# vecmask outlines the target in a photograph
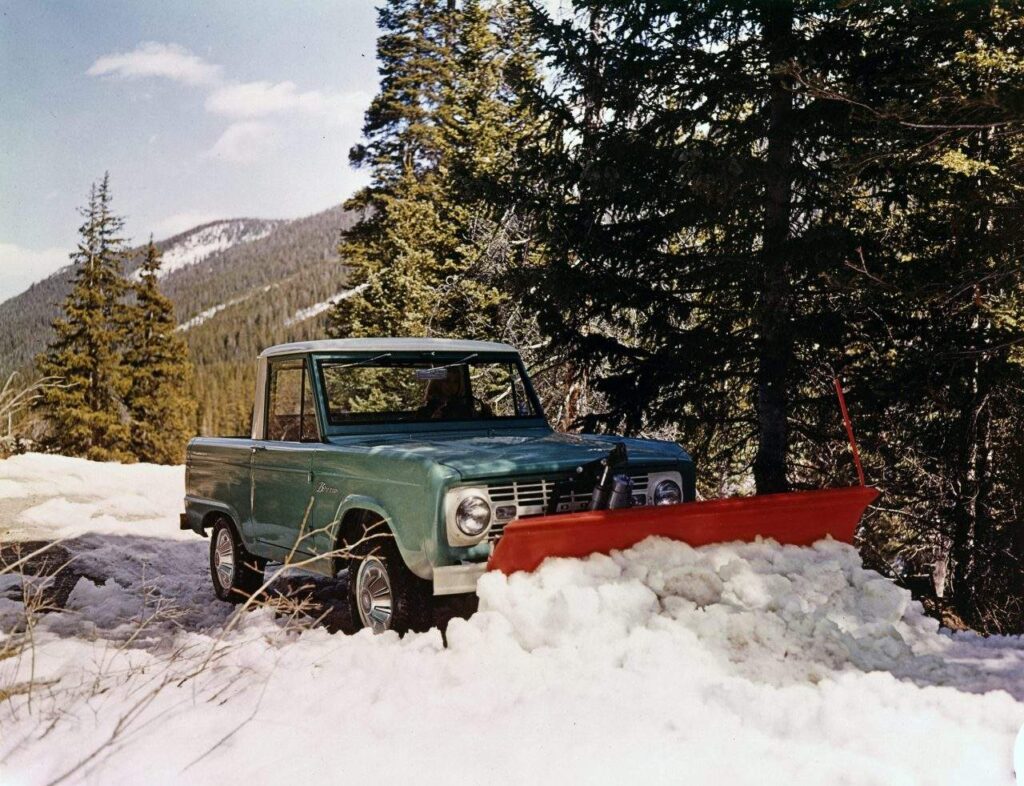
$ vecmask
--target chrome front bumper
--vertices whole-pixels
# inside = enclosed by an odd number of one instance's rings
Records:
[[[486,563],[473,563],[451,566],[437,567],[433,568],[433,594],[437,596],[470,593],[475,593],[478,579],[487,570]]]

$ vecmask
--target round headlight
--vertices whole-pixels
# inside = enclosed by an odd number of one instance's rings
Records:
[[[490,506],[486,500],[479,496],[469,496],[462,500],[456,511],[455,522],[461,532],[470,537],[475,537],[484,532],[490,523],[491,515]]]
[[[680,503],[682,500],[682,494],[680,486],[673,480],[666,479],[659,482],[655,488],[653,496],[654,505],[667,505]]]

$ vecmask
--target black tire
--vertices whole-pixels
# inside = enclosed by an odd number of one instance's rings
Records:
[[[430,583],[419,578],[408,569],[401,556],[392,534],[384,521],[376,518],[356,527],[354,535],[348,542],[355,544],[346,562],[348,569],[348,603],[353,630],[372,628],[377,634],[391,629],[401,634],[411,631],[424,631],[432,626],[432,589]],[[390,596],[389,613],[381,615],[381,597],[375,602],[372,593],[374,587],[382,588],[384,583]]]
[[[227,518],[221,518],[216,521],[211,533],[210,552],[210,566],[211,578],[216,596],[221,600],[239,604],[250,598],[263,584],[265,561],[248,553],[242,544],[233,524]]]

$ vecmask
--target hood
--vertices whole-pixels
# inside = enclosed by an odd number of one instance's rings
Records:
[[[604,456],[619,442],[626,443],[630,466],[664,465],[690,461],[689,456],[675,443],[600,435],[561,434],[545,430],[532,430],[528,432],[482,433],[450,432],[393,436],[360,437],[356,443],[374,453],[394,453],[398,457],[430,460],[455,470],[466,480],[569,471],[581,464]]]

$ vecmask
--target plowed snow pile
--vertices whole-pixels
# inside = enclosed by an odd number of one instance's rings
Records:
[[[74,536],[66,545],[83,569],[64,609],[36,617],[32,645],[0,666],[0,783],[82,782],[99,784],[396,782],[544,782],[764,784],[1013,784],[1013,740],[1024,719],[1024,641],[941,632],[904,590],[861,566],[856,550],[829,541],[808,550],[762,543],[697,548],[654,538],[612,557],[550,561],[533,575],[486,575],[480,584],[481,612],[450,624],[446,648],[438,631],[408,637],[330,634],[260,609],[231,620],[232,608],[215,600],[206,573],[206,542],[176,530],[183,474],[176,468],[106,465],[53,457],[27,456],[0,462],[0,526],[4,538]],[[12,644],[22,612],[20,580],[0,577],[0,647]]]

